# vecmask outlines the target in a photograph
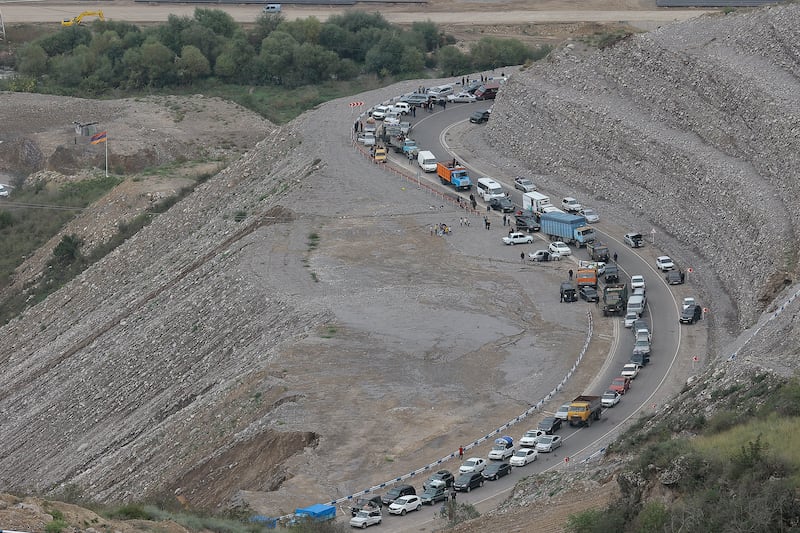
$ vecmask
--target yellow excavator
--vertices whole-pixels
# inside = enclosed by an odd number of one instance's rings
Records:
[[[61,22],[62,26],[69,26],[78,25],[82,23],[83,18],[93,16],[97,17],[103,21],[105,20],[104,15],[102,11],[86,11],[73,18],[64,20]]]

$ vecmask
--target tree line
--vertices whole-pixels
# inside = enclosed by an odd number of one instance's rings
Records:
[[[261,14],[251,29],[245,30],[224,11],[198,8],[192,17],[171,15],[165,24],[144,28],[122,21],[95,21],[88,25],[67,27],[22,46],[16,55],[16,70],[24,77],[8,88],[19,90],[40,90],[96,97],[114,89],[128,90],[185,86],[207,79],[238,85],[280,85],[288,88],[318,84],[332,80],[351,80],[363,74],[398,77],[419,77],[425,69],[438,69],[443,75],[453,76],[541,59],[550,51],[548,47],[534,49],[516,40],[484,37],[463,53],[432,21],[416,22],[407,30],[390,24],[381,14],[353,11],[331,17],[324,23],[313,17],[289,21],[280,14]]]

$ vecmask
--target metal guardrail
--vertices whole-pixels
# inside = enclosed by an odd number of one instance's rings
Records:
[[[531,415],[541,410],[543,406],[561,391],[578,368],[588,349],[593,333],[593,321],[591,312],[587,312],[587,319],[588,325],[586,338],[578,356],[571,368],[557,386],[535,404],[518,416],[489,433],[463,447],[465,452],[487,441],[504,432],[509,428],[521,422]],[[334,506],[351,501],[361,496],[379,491],[397,483],[416,477],[433,470],[442,464],[457,457],[460,454],[456,451],[431,463],[413,471],[347,496],[326,502],[325,504]],[[273,518],[262,515],[255,515],[249,520],[256,522],[269,523],[273,521],[281,521],[289,519],[294,515],[289,515]],[[592,455],[606,452],[604,448]]]

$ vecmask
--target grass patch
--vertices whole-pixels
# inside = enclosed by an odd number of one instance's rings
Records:
[[[740,454],[744,445],[749,442],[760,440],[761,445],[773,456],[780,461],[790,466],[794,470],[800,473],[800,418],[790,417],[783,417],[776,414],[772,414],[763,418],[754,418],[718,433],[699,436],[691,441],[693,448],[706,455],[718,457],[729,461]],[[800,476],[796,473],[793,478],[794,483],[800,487]]]

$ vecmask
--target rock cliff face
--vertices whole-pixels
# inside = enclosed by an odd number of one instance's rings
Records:
[[[598,53],[578,57],[569,46],[548,61],[512,77],[495,106],[487,138],[497,151],[505,151],[536,172],[629,210],[630,221],[643,219],[678,240],[666,250],[679,259],[697,254],[706,265],[696,269],[703,276],[713,271],[733,297],[739,326],[751,325],[780,290],[797,279],[797,237],[800,201],[796,193],[800,171],[800,10],[797,6],[766,8],[755,13],[704,17],[635,37]]]

